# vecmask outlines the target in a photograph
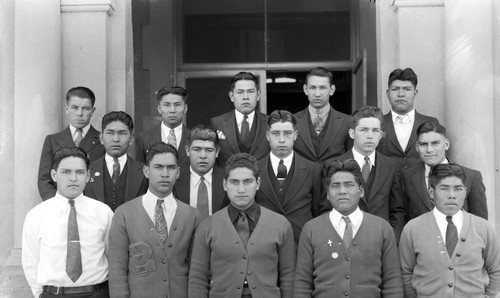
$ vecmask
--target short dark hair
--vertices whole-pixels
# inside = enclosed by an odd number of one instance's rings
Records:
[[[267,121],[268,129],[270,129],[272,124],[280,122],[288,122],[292,123],[294,129],[296,130],[297,122],[296,118],[289,111],[283,110],[274,110],[269,116]]]
[[[90,99],[92,106],[93,107],[95,103],[95,96],[93,92],[89,88],[81,86],[77,86],[79,87],[74,87],[68,90],[66,94],[66,102],[68,103],[71,97],[75,97],[84,98]]]
[[[379,120],[380,122],[381,128],[384,122],[384,116],[380,108],[371,106],[365,106],[358,109],[351,114],[350,121],[350,128],[355,129],[358,124],[359,124],[359,120],[363,118],[375,118]]]
[[[322,174],[323,182],[324,189],[328,189],[331,179],[334,174],[338,172],[347,172],[351,173],[355,177],[355,181],[356,181],[359,187],[363,185],[362,180],[363,182],[362,174],[359,166],[357,162],[353,159],[348,159],[344,161],[335,160],[331,160],[326,162],[323,168],[323,176]]]
[[[257,89],[258,91],[259,89],[259,82],[257,78],[252,73],[248,72],[240,72],[234,76],[231,81],[230,88],[231,91],[233,91],[235,87],[236,82],[242,80],[247,80],[252,81],[254,82]]]
[[[389,89],[391,85],[395,80],[406,81],[410,81],[412,84],[414,88],[416,88],[418,83],[418,78],[414,71],[410,68],[407,68],[403,70],[399,68],[392,71],[389,76],[388,83],[388,85]]]
[[[230,171],[231,171],[236,168],[246,168],[252,171],[254,175],[254,176],[257,180],[259,176],[259,171],[256,158],[253,156],[247,153],[235,153],[228,159],[225,165],[225,178],[226,180],[229,176]]]
[[[418,138],[422,134],[430,132],[433,132],[441,134],[445,137],[446,137],[446,128],[437,122],[435,121],[426,121],[419,126],[416,131],[417,137]]]
[[[182,87],[178,86],[173,86],[171,87],[163,87],[158,90],[155,94],[158,101],[161,101],[162,97],[168,95],[168,94],[172,94],[181,96],[184,102],[187,103],[188,93],[186,89]]]
[[[330,80],[329,81],[330,86],[333,85],[333,74],[328,70],[322,67],[316,67],[309,71],[309,73],[307,73],[305,82],[307,85],[308,80],[310,76],[326,77]]]
[[[456,177],[460,179],[465,186],[465,182],[466,176],[463,167],[457,164],[453,163],[449,163],[447,164],[440,164],[433,167],[429,174],[429,186],[435,189],[435,187],[439,182],[448,177]]]
[[[119,121],[126,125],[131,133],[133,132],[134,126],[131,116],[126,113],[122,111],[112,111],[103,116],[101,127],[103,133],[108,124],[112,122]]]
[[[86,151],[78,147],[64,147],[54,153],[52,157],[51,169],[53,169],[57,171],[59,165],[62,160],[67,157],[75,157],[83,159],[86,165],[86,169],[88,170],[90,164],[90,160]]]
[[[178,157],[178,153],[176,148],[169,144],[167,144],[163,142],[157,142],[152,145],[149,149],[146,156],[146,165],[149,166],[151,161],[154,157],[156,154],[170,153],[174,155],[176,159],[176,163],[177,163]]]
[[[215,147],[218,147],[219,143],[219,139],[217,134],[215,131],[208,127],[204,125],[198,125],[191,129],[191,130],[189,135],[187,139],[187,146],[190,147],[194,140],[210,141],[214,143]]]

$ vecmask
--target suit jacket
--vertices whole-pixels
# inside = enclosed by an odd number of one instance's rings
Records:
[[[148,186],[148,180],[143,173],[143,168],[144,164],[136,161],[129,156],[128,156],[125,170],[127,171],[127,176],[125,194],[125,202],[129,201],[146,193]],[[104,156],[90,163],[90,179],[85,188],[84,193],[87,196],[98,200],[105,203],[104,188],[105,188],[104,179],[105,171],[108,171]],[[119,206],[110,206],[113,211]],[[100,172],[100,176],[96,174]]]
[[[57,190],[56,183],[52,180],[50,172],[52,160],[52,155],[57,151],[65,147],[76,147],[72,137],[69,127],[60,132],[46,136],[43,146],[40,161],[38,175],[38,190],[43,201],[54,196]],[[105,154],[105,148],[101,143],[99,137],[100,132],[95,129],[91,125],[85,136],[82,140],[79,147],[85,150],[89,156],[91,161],[95,160],[101,157]]]
[[[146,157],[150,147],[154,144],[162,141],[161,136],[161,124],[148,130],[142,132],[137,136],[135,140],[136,144],[136,160],[143,163],[146,163]],[[178,164],[181,168],[189,164],[189,158],[186,158],[187,154],[186,153],[185,147],[187,144],[187,138],[189,137],[190,129],[183,124],[182,127],[182,133],[180,143],[178,149]]]
[[[399,245],[404,291],[407,298],[421,297],[438,298],[472,298],[495,297],[500,291],[500,245],[493,227],[489,225],[487,221],[464,211],[463,226],[453,256],[450,258],[433,212],[428,212],[407,223],[403,231]]]
[[[423,214],[433,209],[430,199],[425,180],[425,164],[421,162],[419,165],[403,170],[401,177],[401,185],[405,206],[406,222]],[[485,187],[482,181],[482,174],[478,171],[463,167],[466,177],[465,185],[467,188],[466,197],[464,202],[463,209],[470,213],[474,214],[485,219],[488,219],[487,201],[485,191]]]
[[[228,204],[228,198],[226,197],[226,193],[223,187],[223,181],[225,173],[224,170],[214,166],[212,174],[212,213],[215,213]],[[190,178],[191,176],[190,167],[182,167],[179,176],[174,186],[174,193],[177,198],[188,205],[190,205]]]
[[[340,156],[349,150],[352,146],[353,142],[349,135],[349,116],[330,108],[328,125],[322,129],[326,129],[325,136],[318,155],[316,155],[310,132],[309,124],[310,120],[308,108],[307,108],[295,114],[297,121],[297,126],[299,133],[298,137],[294,144],[294,150],[302,156],[311,161],[321,163],[328,159]]]
[[[298,247],[296,271],[294,285],[294,298],[306,298],[314,297],[318,298],[343,297],[346,292],[352,297],[385,297],[403,298],[403,294],[400,265],[395,237],[390,225],[379,217],[364,213],[362,222],[348,249],[346,249],[342,239],[333,226],[330,220],[329,214],[324,214],[308,222],[303,229]]]
[[[404,217],[405,215],[404,203],[402,197],[403,196],[400,185],[400,172],[401,164],[397,159],[388,157],[376,151],[375,162],[375,171],[373,181],[371,186],[367,188],[367,184],[363,182],[365,191],[365,196],[359,200],[359,205],[360,209],[383,218],[390,223],[394,230],[397,240],[399,240],[405,221]],[[338,160],[343,161],[349,159],[354,159],[352,149],[350,151],[338,158]],[[369,193],[366,192],[369,188]]]
[[[230,219],[227,207],[209,217],[205,218],[196,231],[189,275],[189,297],[201,297],[228,298],[241,297],[245,278],[247,281],[252,297],[280,298],[292,298],[293,279],[295,264],[295,248],[292,229],[290,223],[282,216],[262,207],[260,217],[246,247],[242,243],[239,235]]]
[[[294,167],[293,176],[287,176],[287,179],[291,179],[288,189],[282,202],[278,198],[274,189],[273,184],[269,175],[268,167],[270,162],[269,154],[258,162],[259,174],[261,181],[260,187],[256,195],[256,201],[260,205],[285,216],[290,222],[292,226],[296,244],[298,242],[302,228],[306,222],[331,209],[331,206],[325,195],[322,195],[321,170],[320,166],[294,153]]]
[[[228,158],[235,153],[240,152],[237,137],[238,132],[236,128],[236,123],[235,112],[233,109],[232,111],[218,116],[211,119],[211,127],[218,133],[219,137],[220,152],[217,161],[220,166],[224,166]],[[269,143],[266,138],[267,124],[268,115],[255,111],[256,117],[252,126],[256,128],[256,133],[249,153],[254,156],[257,160],[263,158],[270,150]],[[222,133],[225,137],[220,137]]]
[[[397,138],[391,113],[384,115],[384,122],[381,129],[385,132],[385,137],[380,140],[377,150],[388,157],[393,157],[401,159],[403,168],[407,168],[420,163],[421,161],[418,153],[416,149],[417,134],[416,133],[417,128],[424,122],[428,121],[439,122],[436,118],[420,114],[415,111],[415,119],[411,134],[406,149],[403,150]]]
[[[122,298],[127,297],[181,297],[187,297],[188,285],[189,260],[194,232],[199,222],[199,214],[197,210],[177,200],[177,209],[171,227],[169,227],[167,243],[163,246],[160,242],[159,236],[155,228],[155,224],[144,209],[141,196],[118,207],[112,221],[109,238],[109,279],[110,297]]]

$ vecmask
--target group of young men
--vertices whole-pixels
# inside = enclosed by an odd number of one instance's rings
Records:
[[[480,172],[449,162],[445,154],[451,145],[444,127],[434,118],[416,113],[413,102],[417,96],[417,77],[411,69],[396,69],[389,76],[387,96],[393,110],[385,116],[378,107],[364,106],[348,116],[331,108],[330,98],[335,92],[332,74],[319,66],[308,73],[303,87],[310,106],[295,114],[280,109],[267,116],[257,110],[260,93],[258,81],[250,72],[240,72],[232,78],[229,95],[236,109],[212,119],[210,127],[199,125],[189,129],[185,124],[188,93],[183,87],[164,87],[157,92],[158,111],[162,118],[161,124],[134,137],[132,117],[123,112],[113,111],[103,117],[100,133],[89,124],[94,110],[95,96],[89,88],[77,87],[69,90],[66,99],[69,128],[46,137],[40,162],[38,187],[43,201],[27,214],[23,231],[23,268],[35,297],[419,297],[494,297],[500,290],[500,245],[493,229],[486,221],[488,215],[484,187]],[[135,140],[135,159],[127,153]]]

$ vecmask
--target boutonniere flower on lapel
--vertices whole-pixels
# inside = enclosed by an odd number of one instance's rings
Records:
[[[217,134],[219,139],[222,140],[226,139],[226,137],[224,133],[222,132],[223,131],[217,130]]]
[[[101,175],[100,172],[94,172],[94,175],[90,178],[90,182],[94,182],[94,178],[97,177],[99,177]]]

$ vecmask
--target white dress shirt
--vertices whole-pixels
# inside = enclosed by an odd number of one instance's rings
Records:
[[[238,130],[240,133],[241,135],[241,125],[243,121],[244,115],[245,114],[243,114],[237,110],[235,110],[236,123],[237,123]],[[255,115],[255,111],[252,111],[251,113],[246,116],[248,116],[247,121],[249,125],[249,130],[251,130]]]
[[[358,164],[360,167],[360,169],[362,169],[364,164],[365,164],[365,159],[364,161],[365,156],[357,151],[353,146],[353,151],[352,149],[354,159]],[[368,154],[370,166],[370,172],[372,168],[375,164],[376,151],[374,150],[369,156]]]
[[[330,220],[334,228],[339,235],[343,240],[344,232],[346,226],[346,222],[342,219],[343,215],[333,208],[329,215]],[[351,220],[353,233],[353,239],[358,231],[363,220],[363,212],[357,207],[355,211],[348,215],[349,219]]]
[[[169,231],[176,213],[177,207],[177,203],[172,193],[164,198],[164,202],[162,205],[164,215],[167,225],[168,232]],[[145,210],[148,215],[151,219],[154,224],[155,222],[155,212],[157,201],[159,198],[152,193],[148,189],[147,193],[142,197],[142,203]]]
[[[413,126],[415,119],[415,111],[413,108],[411,111],[406,114],[405,114],[408,118],[408,120],[404,123],[400,123],[397,119],[398,116],[404,116],[404,115],[400,115],[391,110],[392,119],[394,126],[395,132],[398,140],[403,150],[406,150],[407,145],[412,132]]]
[[[161,141],[167,144],[169,143],[168,140],[170,134],[171,128],[167,127],[162,121],[161,126]],[[176,136],[176,149],[180,150],[179,149],[179,146],[181,141],[182,135],[182,122],[181,124],[174,128],[173,127],[175,138]],[[182,150],[184,150],[183,147]]]
[[[77,137],[77,128],[76,128],[70,124],[69,126],[73,141],[76,141]],[[82,138],[84,138],[85,137],[87,133],[90,128],[90,122],[88,125],[82,128]]]
[[[434,208],[433,211],[434,216],[442,237],[445,243],[446,243],[446,232],[448,224],[448,222],[446,218],[446,215],[442,213],[436,208]],[[463,220],[464,216],[462,210],[459,210],[456,214],[452,216],[452,220],[457,229],[457,236],[460,237],[460,235],[463,225]]]
[[[273,170],[275,175],[277,176],[278,174],[278,169],[279,163],[281,159],[277,157],[271,152],[270,156],[271,164]],[[293,150],[292,153],[290,155],[283,159],[283,163],[287,170],[287,174],[288,174],[291,168],[292,163],[294,155]]]
[[[113,176],[113,172],[114,158],[109,155],[106,152],[105,156],[105,160],[109,175],[110,175],[111,178]],[[122,173],[124,168],[127,161],[127,154],[124,154],[124,155],[118,158],[118,162],[120,165],[120,174]]]
[[[192,168],[189,169],[191,174],[190,179],[190,206],[197,208],[198,191],[199,187],[201,181],[200,180],[201,176],[194,172]],[[213,211],[212,206],[212,192],[213,168],[204,175],[204,182],[207,188],[208,200],[208,207],[209,215],[212,215]]]
[[[50,285],[58,287],[74,287],[98,284],[108,280],[108,261],[107,257],[108,241],[108,236],[113,213],[107,205],[99,201],[81,195],[74,199],[81,247],[82,267],[82,273],[76,282],[71,281],[66,272],[68,220],[70,209],[68,199],[57,193],[54,197],[42,202],[29,211],[25,219],[22,238],[22,264],[26,278],[35,297],[39,297],[43,290],[43,285]]]

